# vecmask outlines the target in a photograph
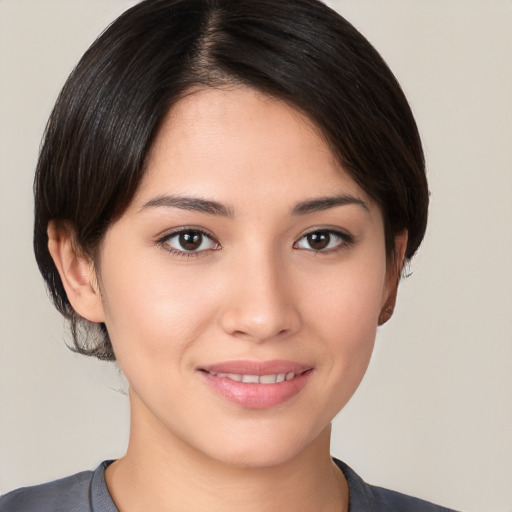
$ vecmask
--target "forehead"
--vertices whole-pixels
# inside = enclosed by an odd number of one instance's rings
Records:
[[[151,150],[146,171],[135,200],[139,204],[151,196],[174,193],[201,195],[229,203],[239,200],[246,204],[265,203],[264,199],[299,200],[304,196],[322,196],[343,193],[350,194],[368,203],[370,199],[341,166],[324,140],[320,130],[308,117],[284,102],[247,87],[235,86],[228,88],[206,88],[193,91],[178,102],[165,118]]]

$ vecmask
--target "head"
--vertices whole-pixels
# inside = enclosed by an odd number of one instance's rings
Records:
[[[316,0],[273,1],[267,0],[145,0],[123,14],[95,42],[80,61],[63,88],[47,126],[35,180],[35,219],[34,244],[37,262],[57,307],[71,322],[74,343],[77,351],[111,361],[115,356],[105,323],[82,318],[72,307],[48,247],[48,228],[51,223],[72,234],[74,248],[92,262],[100,273],[100,251],[107,232],[126,212],[143,181],[154,143],[170,113],[196,90],[247,88],[287,104],[311,122],[342,168],[377,206],[382,214],[387,265],[397,265],[396,239],[402,232],[407,234],[404,259],[411,259],[425,234],[428,194],[421,143],[410,108],[395,78],[375,49],[346,20]]]
[[[49,121],[36,174],[35,187],[36,216],[34,241],[37,260],[57,307],[71,322],[76,350],[102,359],[117,360],[130,385],[133,436],[162,441],[159,449],[169,441],[233,465],[276,465],[327,440],[330,420],[350,398],[364,374],[372,352],[377,326],[390,318],[402,263],[413,256],[425,232],[428,198],[422,150],[415,122],[399,85],[376,51],[350,24],[317,0],[146,0],[126,12],[105,31],[84,56],[65,85]],[[237,379],[254,374],[276,381],[273,387],[253,388]]]

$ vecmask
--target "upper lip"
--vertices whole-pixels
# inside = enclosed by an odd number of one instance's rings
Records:
[[[285,373],[292,373],[299,374],[311,369],[311,366],[291,361],[283,360],[255,361],[248,360],[232,360],[199,367],[198,369],[212,373],[226,373],[248,375],[259,375],[257,376]]]

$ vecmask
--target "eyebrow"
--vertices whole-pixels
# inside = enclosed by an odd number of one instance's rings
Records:
[[[339,195],[335,196],[322,197],[301,202],[296,205],[292,210],[291,215],[304,215],[322,211],[340,206],[353,205],[359,205],[367,211],[369,212],[369,208],[366,202],[360,199],[350,195]]]
[[[141,207],[140,211],[151,208],[166,207],[177,208],[190,211],[195,211],[211,215],[217,215],[225,217],[234,217],[234,213],[232,209],[216,201],[203,199],[198,197],[181,196],[173,195],[162,195],[154,198],[147,202]],[[341,206],[352,205],[359,205],[367,211],[369,211],[368,205],[362,200],[350,195],[338,195],[311,199],[298,203],[291,211],[291,216],[297,216],[310,214]]]
[[[149,201],[142,206],[141,211],[149,208],[164,207],[170,207],[199,212],[211,215],[217,215],[225,217],[233,217],[234,215],[233,210],[218,202],[195,197],[180,196],[172,195],[161,195]]]

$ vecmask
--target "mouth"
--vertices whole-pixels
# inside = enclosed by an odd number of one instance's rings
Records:
[[[263,375],[249,374],[242,374],[230,373],[214,372],[205,370],[204,371],[215,377],[226,378],[237,382],[259,384],[274,384],[292,380],[298,375],[300,375],[305,372],[297,373],[293,372],[268,374]]]
[[[198,371],[214,393],[222,398],[245,408],[254,409],[264,409],[281,405],[295,397],[305,386],[314,371],[314,367],[287,361],[272,361],[264,362],[242,361],[232,361],[199,368]]]

